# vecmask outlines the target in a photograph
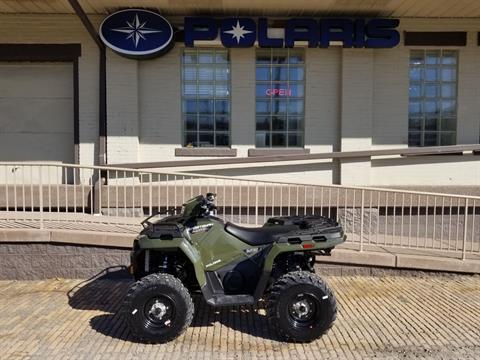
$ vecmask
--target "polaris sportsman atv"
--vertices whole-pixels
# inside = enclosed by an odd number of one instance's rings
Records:
[[[295,216],[270,218],[262,228],[243,227],[227,222],[213,215],[215,194],[209,193],[205,196],[200,195],[186,202],[180,214],[157,219],[157,214],[141,222],[144,228],[134,241],[130,269],[136,280],[125,297],[122,312],[133,335],[141,341],[154,343],[172,340],[184,332],[191,323],[195,308],[190,294],[197,292],[202,294],[207,303],[214,307],[256,304],[260,299],[264,301],[269,322],[283,340],[305,342],[319,338],[331,327],[336,317],[336,299],[327,284],[314,274],[315,255],[329,255],[332,249],[346,239],[342,228],[334,220],[319,216]]]

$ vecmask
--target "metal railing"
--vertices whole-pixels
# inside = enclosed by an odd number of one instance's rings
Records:
[[[5,226],[23,221],[34,227],[55,227],[61,222],[69,221],[81,224],[92,223],[110,224],[120,226],[135,226],[143,218],[158,212],[163,214],[180,212],[183,203],[191,197],[208,192],[217,192],[218,215],[228,221],[250,226],[261,225],[271,216],[305,215],[314,214],[334,218],[342,224],[348,237],[347,241],[362,250],[369,246],[374,246],[432,250],[456,254],[464,259],[471,253],[480,254],[480,197],[386,189],[331,185],[310,185],[242,179],[184,173],[169,173],[120,168],[55,164],[0,163],[0,218]]]

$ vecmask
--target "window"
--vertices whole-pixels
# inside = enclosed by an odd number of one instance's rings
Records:
[[[458,57],[456,51],[448,50],[412,50],[410,56],[409,76],[410,80],[409,93],[409,146],[423,146],[454,145],[456,141],[457,111],[457,71]]]
[[[230,71],[228,50],[220,49],[185,49],[182,58],[182,110],[184,135],[183,146],[188,147],[230,147]]]
[[[256,55],[256,147],[304,147],[304,103],[305,81],[304,50],[300,49],[258,49]]]

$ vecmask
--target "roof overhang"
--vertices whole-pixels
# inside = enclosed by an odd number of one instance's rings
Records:
[[[105,15],[120,9],[131,7],[153,9],[167,16],[200,15],[231,16],[241,15],[256,16],[283,16],[287,17],[300,16],[309,16],[322,17],[326,16],[379,17],[389,17],[452,18],[475,18],[480,17],[480,2],[476,0],[333,0],[265,0],[261,1],[255,0],[186,0],[182,1],[170,0],[138,0],[134,2],[127,0],[78,0],[81,6],[87,14]],[[31,14],[74,14],[68,0],[0,0],[0,13]]]

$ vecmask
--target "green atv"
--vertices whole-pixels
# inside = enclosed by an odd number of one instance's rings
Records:
[[[262,228],[240,227],[214,216],[215,208],[215,194],[209,193],[205,196],[200,195],[184,203],[181,214],[157,219],[155,215],[141,222],[144,228],[134,241],[130,269],[136,280],[125,297],[122,312],[132,333],[138,340],[151,343],[171,341],[185,331],[193,319],[194,307],[191,294],[200,291],[207,303],[214,307],[244,305],[253,305],[263,298],[269,322],[277,331],[281,338],[288,341],[307,342],[319,338],[331,327],[336,317],[336,299],[327,284],[314,274],[315,254],[329,255],[332,249],[346,239],[342,228],[334,220],[319,216],[295,216],[270,218]]]

